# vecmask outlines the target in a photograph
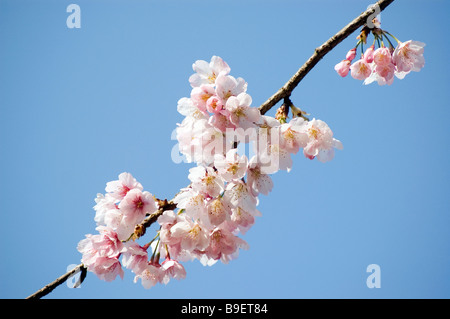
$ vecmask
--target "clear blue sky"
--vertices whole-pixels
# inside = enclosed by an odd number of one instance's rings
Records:
[[[104,192],[105,183],[125,171],[132,173],[148,191],[161,198],[170,198],[188,183],[187,174],[190,164],[176,164],[171,161],[172,131],[183,118],[176,109],[178,99],[190,94],[189,78],[194,60],[220,56],[230,64],[232,75],[246,79],[254,107],[260,105],[290,78],[316,48],[368,7],[371,1],[274,1],[134,1],[60,1],[0,0],[0,166],[1,230],[0,298],[24,298],[65,272],[68,265],[81,263],[76,246],[85,234],[95,232],[94,199],[97,193]],[[263,214],[244,238],[251,247],[230,263],[204,267],[197,261],[185,263],[187,278],[147,290],[133,282],[133,274],[126,269],[124,280],[105,283],[90,272],[81,289],[69,289],[65,284],[59,287],[47,298],[450,298],[450,206],[449,45],[445,33],[450,1],[396,0],[382,15],[382,27],[404,41],[411,39],[425,42],[425,69],[389,86],[365,85],[351,78],[341,79],[332,69],[355,43],[356,32],[326,56],[301,83],[292,96],[292,101],[315,117],[327,122],[344,145],[333,161],[325,164],[296,155],[291,173],[279,172],[274,177],[274,189],[269,196],[261,196],[259,209]],[[81,29],[68,29],[66,8],[72,2],[81,7]],[[381,268],[381,288],[368,289],[366,266],[377,263]]]

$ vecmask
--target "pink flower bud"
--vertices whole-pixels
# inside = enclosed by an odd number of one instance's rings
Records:
[[[349,51],[348,52],[346,56],[346,60],[352,61],[356,56],[356,48],[354,48]]]
[[[373,62],[374,56],[374,45],[373,45],[369,47],[364,54],[364,58],[366,62],[371,63]]]
[[[348,75],[350,68],[351,62],[348,60],[344,60],[334,66],[334,68],[338,74],[342,77],[346,77]]]

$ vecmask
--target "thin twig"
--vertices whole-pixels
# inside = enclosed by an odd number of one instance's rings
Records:
[[[65,282],[70,276],[76,273],[84,268],[84,264],[80,264],[75,267],[75,268],[61,276],[51,283],[50,283],[39,290],[33,294],[27,297],[26,299],[39,299],[49,293],[58,286]]]
[[[157,211],[149,215],[139,224],[135,227],[134,238],[138,238],[144,235],[147,228],[157,221],[158,217],[162,215],[165,211],[170,210],[174,210],[177,208],[177,204],[172,201],[174,200],[167,201],[167,199],[161,200],[158,199],[158,207],[159,207]]]
[[[158,218],[160,216],[164,213],[164,211],[176,209],[177,205],[172,201],[167,201],[166,199],[163,201],[159,200],[159,207],[158,211],[148,216],[144,219],[140,225],[141,225],[146,228],[150,227]]]
[[[360,27],[367,23],[367,19],[373,14],[375,13],[375,7],[372,7],[361,14],[346,26],[318,48],[316,48],[313,54],[288,81],[288,82],[259,107],[261,114],[264,114],[268,111],[281,100],[290,96],[292,92],[299,83],[322,58],[347,37]],[[376,3],[379,7],[380,11],[384,10],[384,9],[395,0],[381,0]]]

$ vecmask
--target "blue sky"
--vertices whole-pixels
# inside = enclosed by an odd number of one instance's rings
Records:
[[[230,66],[232,75],[246,79],[254,107],[260,105],[286,82],[320,45],[368,7],[371,1],[274,1],[110,1],[44,1],[0,0],[0,166],[1,230],[0,298],[24,298],[65,272],[68,265],[79,263],[81,256],[75,247],[85,234],[95,232],[94,197],[104,191],[105,184],[125,171],[133,174],[146,189],[160,198],[170,198],[188,184],[187,173],[192,164],[174,164],[170,156],[175,141],[171,140],[172,131],[183,118],[176,109],[178,99],[190,94],[189,78],[194,60],[221,56]],[[325,164],[296,155],[291,173],[280,172],[273,176],[274,190],[267,196],[261,196],[259,208],[263,215],[244,237],[251,247],[230,263],[204,267],[197,261],[185,263],[187,279],[147,289],[133,282],[133,274],[126,270],[124,279],[106,283],[90,273],[80,289],[70,289],[63,284],[46,298],[450,298],[450,243],[449,92],[448,42],[443,35],[450,5],[447,1],[397,0],[382,13],[382,27],[403,41],[411,39],[426,42],[424,69],[388,86],[363,86],[359,80],[338,77],[333,68],[356,43],[356,32],[335,48],[311,71],[292,94],[292,101],[316,118],[326,121],[344,146],[332,162]],[[77,3],[81,9],[81,29],[70,29],[66,27],[67,5]],[[366,267],[377,263],[381,269],[381,288],[368,289]]]

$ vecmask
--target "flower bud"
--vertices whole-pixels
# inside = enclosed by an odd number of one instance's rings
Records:
[[[349,51],[348,52],[346,56],[346,60],[350,61],[351,62],[356,56],[356,47],[354,48]]]
[[[281,123],[286,123],[286,120],[288,116],[287,112],[288,108],[287,109],[284,103],[282,106],[278,108],[275,115],[275,119],[279,121]]]
[[[369,47],[364,54],[364,58],[366,62],[371,63],[373,62],[374,56],[374,45],[373,45]]]
[[[334,69],[335,69],[338,74],[342,77],[346,77],[348,74],[350,69],[351,63],[349,60],[344,60],[337,64],[336,64]]]

